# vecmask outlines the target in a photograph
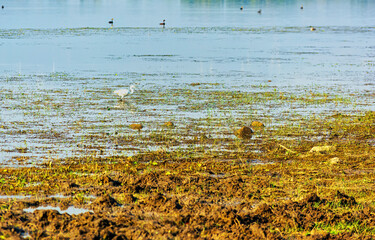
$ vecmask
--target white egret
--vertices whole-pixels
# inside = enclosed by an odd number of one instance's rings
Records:
[[[134,92],[135,86],[133,85],[131,85],[129,89],[122,89],[116,90],[115,89],[114,94],[116,94],[121,97],[122,100],[126,95],[131,94]]]

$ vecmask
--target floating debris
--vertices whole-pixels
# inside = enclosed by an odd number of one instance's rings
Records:
[[[129,126],[131,129],[141,131],[139,130],[143,129],[143,125],[142,124],[138,124],[134,123],[136,124],[130,124]]]
[[[245,126],[241,128],[236,131],[235,134],[238,138],[241,138],[246,139],[251,138],[253,133],[254,133],[252,129],[248,127]]]
[[[252,127],[265,127],[265,125],[261,122],[257,121],[253,121],[251,124]]]
[[[167,122],[166,123],[165,121],[164,126],[169,127],[174,127],[174,123],[170,121]]]

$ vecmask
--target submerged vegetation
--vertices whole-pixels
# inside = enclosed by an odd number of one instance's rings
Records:
[[[373,201],[375,184],[375,112],[370,110],[373,103],[372,96],[361,93],[348,93],[333,87],[329,91],[318,86],[278,88],[270,82],[249,86],[234,86],[229,89],[218,83],[189,83],[169,88],[150,86],[142,87],[126,101],[120,102],[111,95],[114,87],[102,88],[88,81],[96,79],[74,79],[70,76],[59,74],[55,76],[38,76],[41,84],[34,88],[16,88],[10,83],[26,81],[26,75],[7,80],[10,87],[1,89],[3,103],[0,128],[3,138],[18,144],[9,146],[3,139],[1,154],[12,158],[2,161],[3,166],[0,170],[0,238],[63,239],[79,238],[94,239],[171,239],[175,238],[188,239],[205,238],[214,239],[239,238],[298,239],[302,238],[323,239],[371,239],[375,234],[375,206]],[[243,127],[251,127],[253,131],[247,138],[236,138],[236,131]],[[71,82],[79,82],[88,86],[82,93]],[[46,87],[58,79],[68,86]]]

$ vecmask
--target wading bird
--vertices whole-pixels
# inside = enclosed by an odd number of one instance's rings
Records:
[[[124,99],[125,96],[129,94],[132,94],[134,92],[135,86],[133,85],[131,85],[129,89],[122,89],[116,90],[115,89],[114,94],[116,94],[122,98],[120,99]]]

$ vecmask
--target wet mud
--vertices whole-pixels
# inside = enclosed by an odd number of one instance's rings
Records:
[[[224,199],[209,200],[204,198],[181,198],[160,193],[151,194],[138,202],[134,196],[129,195],[121,206],[115,199],[107,195],[102,197],[89,207],[95,209],[95,213],[89,212],[77,215],[62,214],[55,210],[36,210],[32,213],[25,213],[21,210],[4,213],[2,217],[8,221],[1,223],[0,231],[5,236],[14,239],[20,239],[27,236],[33,239],[151,239],[159,238],[166,239],[182,238],[187,239],[225,239],[229,238],[240,239],[336,239],[351,238],[372,239],[371,235],[365,236],[354,231],[344,231],[340,233],[334,234],[318,229],[318,225],[336,225],[355,222],[359,227],[365,224],[367,228],[374,228],[374,210],[368,207],[351,212],[340,213],[325,206],[338,205],[352,207],[357,204],[355,199],[344,194],[338,192],[326,198],[321,198],[313,193],[298,201],[287,201],[283,203],[269,204],[265,203],[255,206],[245,202],[226,204]],[[26,205],[34,204],[29,202],[21,204]],[[292,233],[297,230],[303,233]]]
[[[247,92],[220,89],[222,85],[190,84],[182,88],[159,92],[160,88],[154,91],[139,90],[125,103],[109,97],[114,89],[96,89],[82,93],[81,99],[75,99],[74,91],[44,92],[39,101],[23,106],[14,105],[19,97],[26,102],[37,94],[29,92],[24,96],[9,90],[4,90],[5,111],[0,124],[2,138],[0,178],[0,238],[11,239],[374,239],[375,233],[375,123],[372,98],[368,94],[338,95],[320,93],[318,89],[279,91],[273,86],[258,86],[257,91]],[[20,119],[10,121],[17,113]],[[49,119],[57,113],[56,122]],[[267,106],[263,111],[260,106]]]
[[[289,150],[285,141],[260,142],[258,147],[263,150],[256,153],[248,151],[207,153],[204,157],[194,153],[173,151],[156,151],[128,157],[121,156],[105,157],[85,157],[61,159],[37,167],[25,168],[1,168],[1,192],[7,196],[0,199],[0,237],[12,239],[228,239],[371,239],[375,236],[375,207],[373,202],[375,182],[374,146],[370,144],[371,138],[362,134],[363,127],[352,131],[355,141],[332,141],[328,143],[335,146],[334,150],[320,152],[310,151],[313,145],[322,145],[322,143],[301,142]],[[374,117],[373,113],[367,113],[368,124],[364,129],[372,131]],[[340,160],[331,162],[333,156]],[[245,145],[247,140],[241,140]]]

